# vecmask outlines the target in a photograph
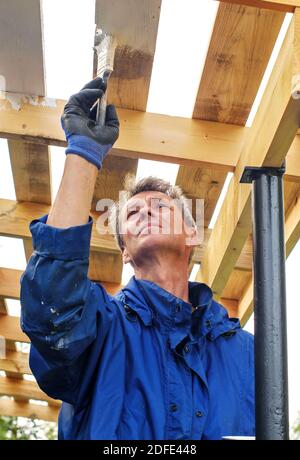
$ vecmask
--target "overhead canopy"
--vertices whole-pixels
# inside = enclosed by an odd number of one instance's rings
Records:
[[[95,22],[100,23],[105,31],[116,33],[119,39],[114,69],[109,86],[109,100],[117,105],[121,124],[120,136],[111,154],[106,158],[97,180],[91,214],[97,219],[96,202],[103,197],[117,199],[127,173],[136,174],[139,158],[180,164],[176,182],[190,198],[204,198],[205,237],[192,262],[202,264],[196,278],[207,283],[232,316],[238,316],[244,325],[252,311],[253,293],[252,276],[251,187],[239,182],[245,166],[280,166],[286,157],[288,170],[285,177],[286,245],[288,256],[300,237],[300,140],[299,135],[300,101],[297,97],[297,78],[300,74],[300,1],[284,0],[234,0],[220,2],[196,98],[192,119],[146,113],[161,7],[161,0],[97,0]],[[17,200],[0,199],[0,235],[22,239],[27,260],[33,252],[29,224],[31,220],[49,212],[51,204],[51,187],[48,145],[66,145],[59,118],[65,101],[45,99],[41,13],[39,0],[12,0],[0,3],[0,42],[7,45],[0,48],[0,66],[2,91],[0,101],[0,136],[7,139]],[[10,398],[0,400],[0,415],[18,415],[50,420],[56,420],[59,403],[46,396],[33,381],[24,380],[23,376],[31,373],[28,364],[28,355],[17,349],[16,342],[29,342],[20,329],[19,319],[8,315],[6,299],[19,299],[20,270],[0,267],[0,336],[4,337],[8,352],[0,362],[0,368],[5,374],[0,377],[0,394]],[[92,236],[89,277],[103,284],[110,293],[116,292],[121,286],[122,265],[120,252],[111,236],[100,236],[94,227]],[[287,11],[294,15],[251,128],[245,126]],[[214,229],[208,227],[229,171],[233,176]],[[48,406],[32,404],[29,399],[46,401]]]

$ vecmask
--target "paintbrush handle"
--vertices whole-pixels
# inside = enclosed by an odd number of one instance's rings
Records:
[[[102,99],[99,99],[97,107],[97,122],[101,125],[99,126],[104,126],[105,124],[106,113],[107,101],[107,93],[105,92],[101,98]]]
[[[110,70],[105,70],[102,78],[106,88],[105,92],[101,98],[98,102],[97,115],[97,120],[100,125],[103,126],[105,125],[106,112],[107,102],[107,88],[108,82],[111,72]]]

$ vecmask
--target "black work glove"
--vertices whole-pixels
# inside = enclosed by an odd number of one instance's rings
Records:
[[[97,105],[91,110],[95,102],[102,97],[106,89],[105,82],[99,77],[86,84],[79,93],[72,95],[64,108],[64,112],[61,118],[62,129],[64,129],[68,145],[65,154],[76,154],[81,156],[95,165],[100,170],[103,160],[119,136],[119,122],[114,104],[106,107],[106,116],[105,125],[101,126],[96,120]]]

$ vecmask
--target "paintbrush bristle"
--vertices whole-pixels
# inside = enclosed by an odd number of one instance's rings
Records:
[[[104,33],[101,29],[97,29],[95,37],[95,50],[97,53],[98,59],[97,72],[97,76],[102,76],[104,72],[108,70],[108,71],[112,72],[114,67],[114,59],[115,51],[117,44],[116,38],[112,34]]]

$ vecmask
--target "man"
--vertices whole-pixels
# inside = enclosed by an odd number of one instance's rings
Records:
[[[156,178],[145,178],[127,191],[127,201],[116,205],[110,217],[124,262],[133,265],[135,274],[124,288],[114,296],[109,295],[102,286],[87,278],[92,220],[89,214],[97,174],[104,158],[118,137],[118,120],[114,106],[107,106],[106,123],[102,128],[95,120],[95,102],[106,90],[100,78],[88,83],[78,94],[72,96],[65,107],[62,122],[68,143],[64,175],[54,204],[49,214],[31,222],[34,252],[21,279],[21,327],[31,340],[30,366],[42,390],[52,397],[63,400],[59,418],[59,439],[182,439],[217,439],[232,435],[254,435],[254,392],[253,337],[241,329],[238,319],[229,319],[225,309],[213,299],[211,289],[204,284],[188,281],[188,265],[192,250],[197,243],[197,232],[180,189]],[[179,224],[183,231],[175,231]]]

